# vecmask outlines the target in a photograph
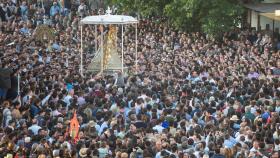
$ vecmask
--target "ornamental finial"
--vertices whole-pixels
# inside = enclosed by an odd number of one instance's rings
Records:
[[[108,6],[107,10],[106,11],[106,15],[111,15],[112,13],[112,11],[110,7]]]

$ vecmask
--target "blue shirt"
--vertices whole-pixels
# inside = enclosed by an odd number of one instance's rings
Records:
[[[130,108],[126,107],[124,109],[125,118],[127,118],[130,111]]]
[[[224,141],[224,146],[227,148],[232,148],[234,145],[235,144],[231,141],[227,139],[227,140]]]
[[[52,48],[58,51],[60,51],[60,45],[56,43],[53,43]]]
[[[50,16],[53,16],[59,13],[60,13],[60,7],[57,5],[55,5],[51,7],[50,12]]]
[[[188,75],[186,79],[192,81],[190,82],[195,83],[201,80],[199,76],[195,77],[194,77],[190,75]]]
[[[20,32],[24,34],[28,34],[29,33],[29,29],[24,27],[20,29]]]
[[[21,47],[18,43],[16,46],[16,51],[18,54],[21,50]]]
[[[262,118],[266,120],[270,117],[270,114],[267,112],[266,112],[262,114]]]
[[[277,45],[277,50],[280,50],[280,42],[278,42]]]
[[[31,116],[34,117],[38,114],[40,110],[36,105],[32,104],[30,110]]]
[[[22,5],[20,6],[21,16],[26,16],[28,13],[28,7],[26,5]]]
[[[233,128],[236,129],[240,129],[240,125],[236,123],[234,123]]]
[[[67,91],[71,91],[73,89],[73,85],[71,83],[67,83],[66,88],[67,86]]]
[[[195,108],[191,113],[191,117],[193,117],[195,113],[200,112],[200,109],[199,108]]]
[[[61,14],[64,16],[68,16],[69,14],[69,10],[66,8],[62,9],[61,10]]]

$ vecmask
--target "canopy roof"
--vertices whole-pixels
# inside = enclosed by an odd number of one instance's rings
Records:
[[[138,20],[131,16],[115,15],[100,15],[96,16],[88,16],[84,18],[81,20],[81,24],[129,24],[138,23]]]
[[[276,16],[275,13],[259,13],[262,15],[271,19],[273,19],[279,21],[280,21],[280,16]]]
[[[250,9],[256,11],[263,13],[271,13],[280,8],[280,3],[251,3],[243,5],[245,6],[245,7]]]

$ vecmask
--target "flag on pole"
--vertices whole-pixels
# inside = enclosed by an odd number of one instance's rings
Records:
[[[70,131],[70,136],[74,141],[75,144],[79,139],[78,135],[79,133],[79,126],[80,126],[77,118],[76,111],[74,111],[74,113],[73,117],[70,122],[70,126],[69,133]]]

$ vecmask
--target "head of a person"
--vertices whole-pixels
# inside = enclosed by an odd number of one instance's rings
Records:
[[[162,142],[160,141],[156,141],[156,142],[155,146],[158,151],[160,151],[162,148]]]
[[[253,143],[253,147],[256,149],[260,148],[259,147],[259,143],[256,139]]]
[[[122,152],[124,153],[121,153],[121,158],[128,158],[128,154],[126,152]]]
[[[271,158],[279,158],[280,154],[279,155],[279,151],[276,151],[272,153]]]

